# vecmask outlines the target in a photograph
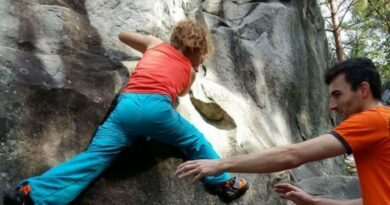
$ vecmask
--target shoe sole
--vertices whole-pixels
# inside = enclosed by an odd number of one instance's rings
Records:
[[[247,181],[247,184],[242,188],[238,191],[236,195],[233,196],[235,197],[225,197],[219,196],[219,197],[223,202],[228,203],[229,203],[239,198],[244,195],[249,188],[250,187]]]

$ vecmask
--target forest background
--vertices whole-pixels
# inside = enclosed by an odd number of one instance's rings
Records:
[[[342,61],[349,58],[363,56],[372,59],[376,65],[382,77],[382,84],[387,87],[390,82],[390,0],[317,0],[320,5],[325,20],[329,46],[331,53],[330,57],[332,62]]]

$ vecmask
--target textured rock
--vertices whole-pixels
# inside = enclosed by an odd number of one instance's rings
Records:
[[[319,177],[313,177],[302,181],[296,184],[304,190],[306,190],[311,194],[320,197],[340,199],[349,199],[360,198],[361,195],[359,186],[355,185],[359,183],[357,176],[323,176]],[[334,193],[340,193],[336,195]]]
[[[155,35],[168,41],[171,27],[179,20],[187,16],[203,22],[210,28],[216,49],[215,54],[205,62],[189,95],[180,99],[177,109],[203,132],[222,156],[229,156],[257,151],[277,145],[301,141],[330,130],[331,124],[327,106],[326,88],[322,79],[323,70],[328,66],[327,59],[328,54],[323,20],[315,1],[272,1],[170,0],[166,1],[102,0],[89,1],[79,0],[0,0],[0,99],[0,180],[2,185],[0,193],[14,186],[19,181],[26,177],[38,174],[84,150],[96,126],[104,117],[113,98],[127,78],[127,71],[120,61],[139,59],[140,54],[122,45],[117,39],[118,32],[126,29]],[[104,175],[95,182],[76,200],[75,204],[222,204],[216,197],[205,193],[201,185],[192,186],[188,181],[180,181],[172,175],[176,167],[183,160],[179,150],[153,141],[140,141],[123,152]],[[313,184],[310,178],[345,174],[342,159],[338,158],[308,164],[296,169],[272,174],[241,174],[251,181],[252,187],[244,197],[232,204],[287,204],[273,193],[271,187],[275,182],[292,180]],[[325,194],[344,196],[349,190],[339,189]],[[329,183],[339,179],[327,178]]]
[[[0,41],[0,96],[1,100],[0,113],[0,122],[5,128],[1,133],[0,171],[2,184],[1,192],[14,186],[16,182],[27,176],[36,175],[83,150],[89,141],[94,129],[109,107],[116,91],[120,90],[121,84],[126,77],[126,69],[118,62],[113,61],[104,55],[106,50],[101,46],[101,40],[96,30],[90,23],[83,2],[69,4],[61,1],[13,1],[1,0]]]

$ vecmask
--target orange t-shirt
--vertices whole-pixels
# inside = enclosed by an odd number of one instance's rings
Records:
[[[333,134],[343,143],[347,150],[347,154],[353,153],[359,178],[363,201],[363,205],[390,205],[390,122],[390,107],[378,106],[376,108],[352,115],[347,119],[339,124],[334,130]]]
[[[176,97],[184,91],[189,85],[191,73],[191,61],[168,43],[162,43],[147,50],[143,55],[143,56],[132,73],[123,92],[141,93],[162,94],[169,96],[172,100],[172,105],[174,102]]]

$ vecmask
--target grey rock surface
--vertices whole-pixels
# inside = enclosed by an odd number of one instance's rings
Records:
[[[151,34],[168,41],[171,28],[178,21],[186,17],[196,19],[206,24],[210,29],[216,50],[214,55],[204,63],[190,94],[180,99],[177,109],[203,132],[221,156],[230,156],[258,151],[278,145],[302,141],[330,130],[332,126],[327,108],[327,93],[322,77],[324,69],[328,66],[328,53],[323,20],[316,2],[311,0],[293,1],[170,0],[166,1],[108,0],[0,0],[0,183],[0,198],[4,191],[12,188],[22,179],[39,174],[85,149],[96,127],[103,119],[114,97],[120,90],[127,78],[128,72],[121,62],[140,58],[140,54],[120,43],[117,38],[118,31],[128,30]],[[189,181],[181,181],[172,175],[176,167],[184,159],[179,150],[153,141],[140,141],[124,151],[107,171],[88,188],[73,204],[222,204],[217,197],[206,193],[200,184],[192,186]],[[287,204],[272,191],[272,185],[279,181],[303,181],[314,177],[340,175],[345,174],[341,157],[308,164],[293,170],[269,174],[239,174],[251,182],[252,186],[246,195],[231,204]],[[327,195],[343,196],[350,191],[341,189]]]
[[[312,195],[320,197],[331,198],[343,200],[348,199],[360,198],[361,195],[359,186],[355,185],[359,183],[357,176],[321,176],[319,177],[314,177],[300,181],[297,185],[298,186],[305,190]],[[334,193],[340,193],[336,195]]]

